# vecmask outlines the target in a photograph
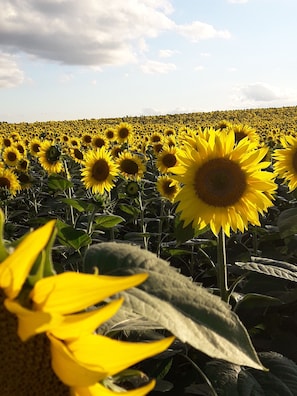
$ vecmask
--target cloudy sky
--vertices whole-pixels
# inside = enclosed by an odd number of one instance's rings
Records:
[[[116,117],[267,107],[277,107],[297,105],[297,56],[296,47],[297,27],[296,22],[297,0],[26,0],[0,0],[0,121],[14,122]]]

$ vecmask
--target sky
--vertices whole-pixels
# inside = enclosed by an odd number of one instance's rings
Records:
[[[270,107],[297,106],[297,53],[296,48],[297,26],[296,22],[297,0],[0,0],[0,122],[5,121],[10,123],[134,116],[171,114]]]

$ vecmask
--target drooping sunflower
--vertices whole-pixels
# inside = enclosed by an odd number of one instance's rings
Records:
[[[52,243],[55,233],[55,220],[50,222],[25,236],[14,249],[7,249],[2,237],[0,243],[0,356],[0,372],[1,396],[21,395],[26,396],[83,396],[122,395],[141,396],[147,394],[154,386],[154,380],[135,390],[119,393],[105,387],[104,380],[141,361],[165,350],[173,342],[173,336],[155,342],[137,343],[118,341],[96,333],[96,329],[115,314],[122,304],[123,299],[113,300],[98,308],[89,310],[94,305],[121,291],[141,283],[147,278],[146,274],[117,277],[66,272],[56,275],[48,263],[48,245]],[[0,229],[2,235],[4,215],[1,211]]]
[[[17,192],[21,190],[21,186],[15,173],[9,169],[5,169],[2,165],[0,168],[0,192],[3,192],[6,196],[6,193],[10,194],[11,196],[15,196]]]
[[[167,175],[161,175],[163,176],[159,176],[157,180],[156,185],[157,190],[163,198],[165,198],[171,202],[173,202],[180,189],[180,183],[171,177]]]
[[[22,157],[20,153],[17,148],[13,145],[9,146],[11,147],[7,147],[3,150],[2,154],[2,158],[5,163],[9,166],[16,167]]]
[[[230,236],[230,229],[244,231],[250,223],[254,225],[260,225],[259,214],[263,214],[272,205],[273,195],[277,186],[274,182],[274,173],[267,171],[262,171],[271,164],[262,160],[268,152],[266,148],[255,149],[255,145],[247,138],[240,140],[236,145],[234,132],[224,133],[212,130],[207,139],[197,139],[197,149],[188,149],[179,152],[180,165],[170,170],[177,174],[174,178],[184,184],[174,201],[178,203],[177,210],[180,214],[185,226],[191,223],[200,230],[208,225],[216,236],[221,229]]]
[[[119,143],[124,143],[130,141],[131,141],[133,132],[133,126],[130,124],[126,122],[121,122],[121,123],[117,125],[115,129],[116,131],[116,141]]]
[[[94,194],[103,194],[105,190],[107,193],[111,190],[115,183],[116,178],[118,174],[118,165],[116,164],[109,151],[106,150],[104,146],[99,149],[95,150],[91,150],[85,154],[84,159],[84,166],[81,171],[82,177],[82,181],[87,189],[91,189]]]
[[[275,161],[273,165],[275,171],[280,178],[284,179],[284,182],[287,183],[288,187],[290,191],[294,191],[297,186],[297,138],[293,136],[288,135],[281,139],[283,148],[277,149],[273,152],[273,157]]]
[[[50,174],[53,173],[60,173],[63,169],[63,164],[61,158],[62,153],[60,148],[55,144],[51,141],[45,141],[41,143],[40,149],[38,153],[38,158],[40,163],[44,170]]]
[[[165,145],[158,155],[157,156],[156,165],[158,169],[161,173],[166,173],[170,172],[170,168],[171,168],[178,165],[177,153],[177,149],[175,146],[171,146]]]
[[[122,176],[127,179],[130,180],[140,181],[143,176],[145,171],[146,171],[146,165],[136,153],[132,153],[128,151],[123,151],[125,152],[120,153],[116,161],[119,167],[119,171]]]

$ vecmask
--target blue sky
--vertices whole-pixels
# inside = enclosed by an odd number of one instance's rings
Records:
[[[0,0],[0,121],[15,122],[28,122],[52,120],[67,120],[181,113],[266,107],[297,106],[297,58],[296,47],[297,27],[296,22],[297,0],[77,0]]]

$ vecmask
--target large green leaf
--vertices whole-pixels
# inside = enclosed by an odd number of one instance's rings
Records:
[[[182,341],[188,343],[197,349],[212,357],[225,360],[234,363],[259,369],[263,369],[250,340],[248,333],[236,314],[219,298],[170,267],[169,263],[157,257],[152,253],[131,245],[122,243],[107,242],[92,246],[86,252],[84,263],[84,267],[87,272],[93,272],[93,268],[97,265],[100,274],[113,275],[126,275],[136,273],[145,272],[149,274],[148,279],[136,289],[132,289],[124,293],[126,301],[125,306],[159,324],[173,333]]]
[[[283,238],[291,236],[295,234],[297,234],[297,208],[291,208],[284,211],[279,215],[277,223],[281,237]]]
[[[270,370],[266,372],[252,369],[249,370],[243,369],[239,366],[221,361],[213,361],[206,364],[206,373],[219,396],[293,396],[297,395],[297,366],[294,362],[275,352],[260,352],[259,357],[262,363]]]
[[[244,270],[254,271],[262,274],[284,279],[295,282],[297,282],[297,266],[286,262],[265,258],[253,257],[251,262],[236,262],[235,264]]]
[[[57,230],[58,228],[57,238],[62,245],[66,246],[71,247],[77,250],[81,248],[88,245],[92,242],[90,237],[85,231],[76,229],[69,225],[59,220],[57,222]]]

